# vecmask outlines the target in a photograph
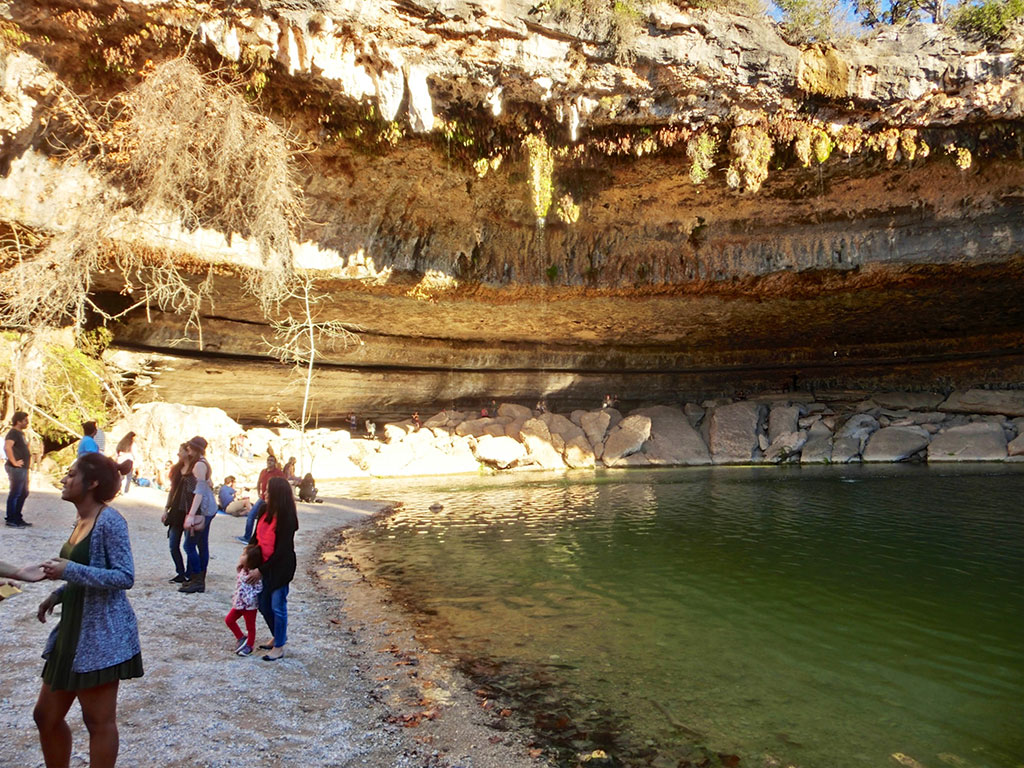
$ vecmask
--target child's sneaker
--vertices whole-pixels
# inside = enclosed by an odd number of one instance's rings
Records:
[[[252,647],[247,644],[248,643],[244,643],[236,650],[237,655],[245,657],[251,655],[253,651]]]
[[[247,645],[247,641],[245,637],[236,640],[235,647],[236,654],[243,646]]]

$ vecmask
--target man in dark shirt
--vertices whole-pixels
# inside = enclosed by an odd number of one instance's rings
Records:
[[[22,510],[28,495],[28,482],[30,454],[24,431],[28,426],[29,422],[28,414],[19,410],[12,416],[12,427],[7,434],[4,442],[5,466],[10,482],[10,486],[6,506],[6,527],[24,528],[32,525],[23,519]]]

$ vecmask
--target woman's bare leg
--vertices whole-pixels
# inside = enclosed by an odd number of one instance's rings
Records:
[[[119,748],[119,736],[116,719],[116,710],[119,681],[115,680],[109,683],[77,692],[83,715],[83,719],[90,735],[90,768],[114,768]]]
[[[72,738],[70,728],[66,722],[65,717],[76,697],[76,691],[52,690],[47,682],[43,682],[33,713],[34,720],[38,729],[45,764],[47,768],[68,768],[72,749]]]

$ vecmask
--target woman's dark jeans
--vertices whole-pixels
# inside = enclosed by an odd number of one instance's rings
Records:
[[[207,570],[209,558],[209,533],[212,521],[215,515],[205,517],[206,523],[203,529],[197,532],[190,532],[185,535],[184,547],[188,562],[188,572],[192,575],[203,573]]]
[[[170,551],[177,575],[185,575],[185,565],[181,549],[181,543],[183,531],[180,527],[168,526],[168,535]]]

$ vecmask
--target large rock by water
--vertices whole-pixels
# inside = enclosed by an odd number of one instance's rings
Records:
[[[592,447],[602,443],[611,424],[612,418],[607,409],[583,413],[580,417],[580,425]]]
[[[928,446],[928,462],[936,462],[998,461],[1007,458],[1007,442],[1004,430],[1000,424],[987,422],[973,422],[973,423],[952,427],[936,435]]]
[[[768,430],[767,437],[769,444],[773,443],[782,435],[797,432],[799,427],[798,423],[801,415],[802,407],[794,405],[773,405],[769,411]]]
[[[806,443],[808,436],[808,432],[803,430],[779,434],[770,444],[764,452],[764,462],[777,463],[798,455]]]
[[[942,403],[938,406],[937,410],[949,413],[984,414],[999,414],[1013,417],[1024,416],[1024,391],[1006,391],[971,389],[966,391],[956,390]]]
[[[580,435],[572,438],[566,443],[563,451],[564,459],[568,467],[575,469],[593,468],[597,462],[593,448],[584,436]]]
[[[811,424],[807,432],[807,439],[801,451],[800,463],[828,463],[832,461],[833,443],[833,432],[826,426],[824,422],[819,420]]]
[[[667,406],[656,406],[639,410],[636,414],[649,417],[651,421],[650,436],[644,445],[642,451],[651,465],[706,465],[711,463],[710,451],[683,411]]]
[[[480,462],[502,469],[507,469],[517,465],[525,459],[527,455],[526,446],[510,437],[504,436],[494,437],[488,435],[480,438],[475,442],[474,453],[476,457]]]
[[[931,436],[925,429],[915,426],[895,426],[879,429],[870,436],[862,454],[864,462],[899,462],[908,459],[921,451],[928,446]]]
[[[715,464],[742,463],[752,462],[759,447],[758,439],[761,414],[761,408],[757,403],[750,401],[741,401],[715,408],[710,417],[708,437],[712,459]]]
[[[630,415],[624,419],[610,431],[604,443],[602,458],[606,466],[618,466],[626,464],[625,459],[633,454],[639,452],[651,434],[651,420],[648,416],[636,415]]]
[[[541,468],[548,469],[563,469],[566,465],[562,458],[561,449],[554,446],[552,436],[545,422],[537,418],[531,418],[524,423],[521,430],[522,440],[526,448],[530,462]]]

